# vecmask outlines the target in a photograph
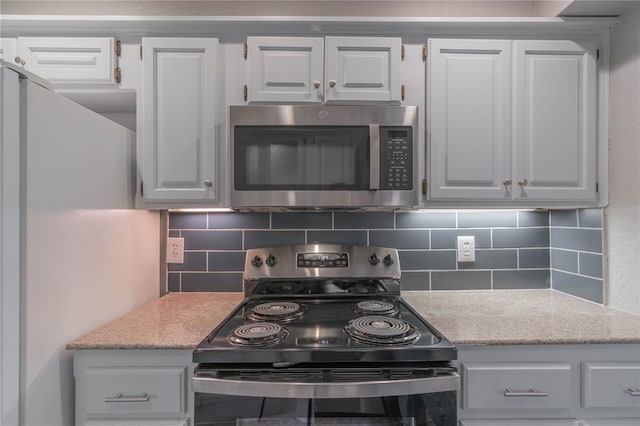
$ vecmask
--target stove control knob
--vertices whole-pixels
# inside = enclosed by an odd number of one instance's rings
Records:
[[[257,255],[252,259],[251,264],[256,268],[261,266],[263,262],[261,257]]]
[[[394,264],[394,260],[393,259],[390,255],[391,254],[388,254],[384,257],[383,262],[385,266],[390,266]]]
[[[266,260],[266,264],[271,267],[273,267],[277,264],[277,260],[276,257],[271,254],[269,254]]]
[[[369,263],[373,266],[374,266],[380,263],[380,259],[375,252],[369,258]]]

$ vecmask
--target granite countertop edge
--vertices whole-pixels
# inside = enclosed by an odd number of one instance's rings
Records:
[[[403,299],[454,344],[479,346],[585,344],[640,344],[640,316],[613,309],[550,289],[540,290],[443,291],[433,292],[403,292]],[[170,293],[91,331],[66,345],[67,350],[192,350],[230,313],[243,301],[243,293]]]

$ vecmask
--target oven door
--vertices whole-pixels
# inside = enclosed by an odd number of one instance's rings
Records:
[[[234,379],[222,378],[213,372],[196,372],[192,382],[195,398],[195,426],[228,425],[323,425],[414,426],[455,426],[457,422],[457,410],[456,393],[459,386],[459,377],[455,372],[428,378],[309,383],[284,380],[280,381],[260,381],[257,376]]]

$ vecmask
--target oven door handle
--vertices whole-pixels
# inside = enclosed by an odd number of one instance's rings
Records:
[[[380,190],[380,126],[377,124],[371,124],[369,127],[370,158],[370,165],[369,190]]]
[[[193,392],[200,393],[254,397],[289,398],[322,399],[351,398],[363,398],[406,395],[426,394],[450,391],[456,391],[459,387],[459,377],[457,373],[451,373],[443,376],[427,378],[363,382],[306,383],[302,382],[282,382],[220,379],[218,378],[193,376],[192,381]]]

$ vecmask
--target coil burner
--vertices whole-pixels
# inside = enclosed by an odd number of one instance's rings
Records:
[[[276,301],[278,302],[272,302],[262,303],[255,306],[246,314],[247,318],[251,320],[260,321],[289,322],[300,318],[304,316],[305,310],[304,305],[292,302]]]
[[[399,308],[394,304],[389,302],[376,300],[368,301],[362,301],[357,304],[354,309],[355,312],[364,315],[372,315],[395,316],[399,314]]]
[[[382,316],[371,315],[357,318],[350,321],[344,327],[346,333],[351,337],[359,341],[366,343],[379,345],[408,344],[412,343],[419,338],[419,333],[413,326],[404,321],[394,318]]]
[[[243,346],[265,346],[279,342],[285,338],[288,334],[287,330],[277,324],[265,322],[257,323],[246,324],[238,327],[233,331],[232,335],[228,337],[228,341],[231,343]]]

